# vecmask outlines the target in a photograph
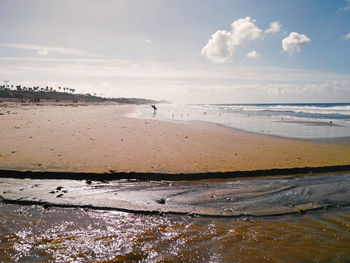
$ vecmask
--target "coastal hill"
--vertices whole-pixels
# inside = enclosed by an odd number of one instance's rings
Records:
[[[57,91],[53,88],[47,86],[44,88],[38,86],[30,87],[23,87],[19,85],[15,86],[12,85],[7,87],[3,84],[0,88],[0,98],[9,99],[16,99],[19,101],[36,101],[40,98],[40,101],[69,101],[92,102],[100,102],[111,101],[123,104],[150,104],[171,103],[164,100],[160,101],[148,99],[136,98],[108,98],[97,96],[96,92],[93,95],[89,93],[83,94],[74,94],[75,89],[58,87],[59,91]]]

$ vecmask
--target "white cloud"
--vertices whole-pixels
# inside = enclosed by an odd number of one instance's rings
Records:
[[[242,43],[245,40],[254,40],[260,38],[262,38],[262,30],[258,27],[255,25],[256,21],[255,19],[251,19],[250,17],[245,17],[247,18],[242,18],[235,21],[231,24],[232,30],[231,29],[232,36],[232,40],[234,45],[238,45]]]
[[[344,38],[348,40],[350,40],[350,33],[346,34]]]
[[[296,32],[291,32],[288,37],[284,38],[282,41],[282,49],[290,55],[288,56],[291,56],[301,51],[301,46],[309,44],[311,40],[306,36],[304,34],[300,34]]]
[[[255,25],[256,20],[249,17],[245,18],[241,18],[235,21],[231,25],[231,31],[219,30],[212,35],[205,47],[201,50],[201,54],[205,57],[214,62],[218,63],[229,62],[235,50],[235,48],[245,41],[254,40],[264,37],[261,29]]]
[[[345,4],[346,4],[344,7],[340,8],[341,10],[345,12],[349,10],[350,10],[350,0],[345,0]]]
[[[279,22],[280,21],[275,21],[271,23],[270,24],[269,28],[265,30],[265,33],[268,34],[273,33],[271,34],[279,32],[282,26]]]
[[[246,57],[252,59],[256,59],[260,57],[260,54],[255,50],[253,50],[247,54]]]
[[[221,63],[230,61],[234,51],[234,45],[233,45],[231,40],[232,36],[231,32],[229,32],[222,30],[223,31],[218,31],[212,35],[211,40],[210,38],[206,46],[202,49],[201,54],[209,59],[214,62]]]
[[[144,42],[148,44],[152,44],[152,41],[148,39],[145,39]]]
[[[50,53],[54,53],[59,54],[76,56],[87,57],[100,57],[99,55],[82,50],[78,49],[65,48],[59,47],[46,46],[42,46],[34,44],[22,44],[4,43],[0,43],[0,45],[10,48],[36,51],[37,54],[41,56],[45,56],[49,54]]]

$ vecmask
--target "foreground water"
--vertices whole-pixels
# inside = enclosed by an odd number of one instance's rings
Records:
[[[156,182],[119,181],[86,183],[85,181],[63,180],[38,180],[1,178],[0,193],[4,201],[0,203],[0,262],[350,262],[350,173],[330,173],[322,175],[305,175],[200,181]],[[189,212],[199,208],[204,212],[210,212],[220,216],[197,216],[190,213],[182,215],[162,213],[163,210]],[[150,211],[159,214],[132,213],[117,211],[118,207],[124,209]],[[243,215],[248,211],[256,216]],[[236,217],[226,217],[231,214]]]
[[[234,219],[230,218],[192,218],[187,216],[163,215],[144,215],[120,212],[66,208],[55,208],[45,209],[40,206],[23,206],[4,204],[0,204],[1,215],[0,262],[350,262],[350,210],[346,209],[317,212],[296,216],[287,216],[257,219],[249,218]]]
[[[168,120],[187,121],[202,121],[211,122],[251,132],[285,137],[298,138],[333,138],[350,136],[350,104],[343,104],[236,104],[214,105],[169,105],[165,104],[157,105],[158,111],[154,114],[152,109],[149,105],[145,106],[140,106],[132,116],[146,118],[155,118]]]

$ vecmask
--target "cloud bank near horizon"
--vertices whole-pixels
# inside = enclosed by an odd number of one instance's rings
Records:
[[[40,56],[45,56],[51,53],[55,54],[59,54],[72,56],[87,57],[104,57],[99,55],[79,49],[67,48],[61,47],[45,46],[34,44],[30,44],[10,43],[0,43],[0,45],[9,48],[24,50],[34,51]]]
[[[106,59],[22,59],[0,58],[0,71],[9,80],[18,79],[9,83],[12,84],[31,85],[68,86],[75,89],[77,93],[96,93],[108,97],[141,97],[155,99],[164,99],[177,103],[235,103],[246,102],[257,103],[282,101],[287,102],[299,101],[308,102],[324,102],[323,97],[339,101],[350,95],[350,76],[346,74],[341,74],[290,69],[286,69],[275,67],[234,67],[223,64],[211,64],[165,63],[147,61],[141,62]]]

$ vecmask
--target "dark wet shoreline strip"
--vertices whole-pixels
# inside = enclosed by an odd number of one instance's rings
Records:
[[[350,207],[350,205],[344,205],[340,206],[334,205],[326,205],[315,208],[311,208],[303,210],[291,211],[278,213],[268,214],[252,214],[248,213],[226,214],[210,214],[191,212],[193,213],[174,211],[166,211],[166,212],[159,210],[147,210],[137,209],[129,208],[131,209],[116,207],[99,206],[89,205],[61,204],[39,201],[17,200],[13,200],[4,198],[0,196],[0,202],[5,204],[20,205],[29,206],[36,205],[44,207],[46,209],[50,209],[51,207],[68,208],[73,208],[86,209],[108,211],[116,211],[130,213],[134,213],[144,215],[161,215],[159,216],[172,215],[208,218],[273,218],[282,216],[293,215],[301,215],[306,213],[315,212],[326,210],[346,208]]]
[[[85,180],[104,181],[126,179],[134,179],[142,181],[160,181],[164,180],[169,181],[190,181],[210,179],[223,179],[245,177],[272,176],[275,175],[290,175],[314,173],[343,172],[350,171],[350,165],[338,165],[336,166],[306,167],[292,168],[284,168],[260,170],[234,171],[224,172],[189,173],[152,173],[130,172],[91,173],[81,172],[62,172],[40,171],[30,171],[8,170],[0,170],[0,178],[7,178],[50,179]]]

